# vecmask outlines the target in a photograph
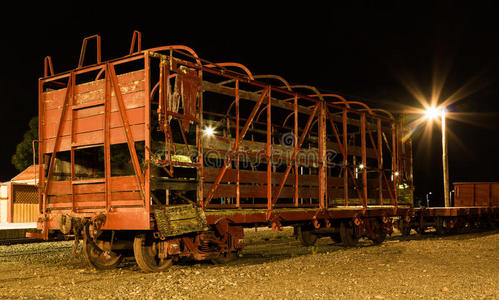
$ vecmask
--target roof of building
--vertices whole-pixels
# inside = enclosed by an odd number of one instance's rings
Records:
[[[38,180],[39,174],[39,165],[31,165],[11,179],[12,182],[25,182]]]

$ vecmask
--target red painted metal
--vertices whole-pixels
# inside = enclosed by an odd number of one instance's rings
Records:
[[[456,182],[458,183],[453,183],[454,187],[454,207],[468,207],[477,206],[484,207],[491,206],[489,207],[499,206],[499,182]]]
[[[239,148],[239,144],[246,134],[253,119],[255,115],[267,94],[271,91],[267,87],[263,92],[259,99],[253,108],[253,109],[242,130],[239,134],[239,139],[235,141],[234,145],[231,150],[231,152],[237,151]],[[226,170],[232,159],[232,157],[228,156],[224,163],[224,165],[220,171],[207,196],[202,202],[202,206],[205,207],[209,204],[221,180],[224,175]]]
[[[129,235],[149,233],[155,239],[161,258],[175,255],[206,259],[241,250],[243,246],[243,227],[268,225],[276,230],[289,225],[307,228],[339,230],[342,224],[354,224],[362,235],[379,243],[392,229],[392,218],[403,219],[407,228],[425,229],[429,224],[437,227],[444,218],[455,218],[449,224],[465,224],[466,218],[497,218],[497,183],[456,183],[456,208],[414,208],[412,201],[412,143],[401,139],[404,129],[391,113],[335,94],[321,94],[314,86],[292,85],[278,75],[254,75],[247,67],[237,63],[213,63],[202,59],[190,47],[175,45],[142,50],[140,31],[134,31],[128,56],[101,62],[101,38],[97,35],[84,39],[77,68],[60,74],[54,74],[51,57],[44,59],[44,77],[39,80],[39,150],[40,216],[38,224],[41,233],[31,235],[48,239],[50,234],[61,227],[61,215],[70,216],[76,224],[98,224],[99,230],[128,230]],[[184,202],[203,207],[209,230],[173,238],[165,238],[161,233],[158,210]],[[84,66],[86,47],[90,39],[96,39],[97,60],[96,64]],[[117,163],[114,151],[129,157],[124,168]],[[259,79],[277,79],[283,86],[274,86]],[[213,136],[205,136],[204,131],[207,126],[216,128]],[[300,94],[300,89],[311,90],[313,95]],[[87,152],[95,155],[90,159],[84,157]]]

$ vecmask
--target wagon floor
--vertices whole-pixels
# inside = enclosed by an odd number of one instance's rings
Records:
[[[205,211],[205,215],[221,215],[244,214],[267,213],[267,209],[261,208],[243,208],[237,209],[233,208],[229,209],[225,208],[216,209],[210,208]],[[275,213],[290,212],[315,212],[320,208],[316,207],[298,207],[294,208],[290,207],[288,208],[276,208],[271,211]],[[327,208],[328,211],[362,211],[363,207],[361,206],[337,206]],[[396,207],[392,205],[373,205],[367,207],[367,210],[387,210],[393,209]],[[406,209],[410,206],[398,206],[399,210],[401,208]]]

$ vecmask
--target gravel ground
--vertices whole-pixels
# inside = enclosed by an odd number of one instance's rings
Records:
[[[291,229],[287,228],[280,232],[273,232],[267,229],[246,230],[246,247],[241,258],[225,265],[184,261],[161,273],[142,273],[132,259],[117,269],[108,271],[98,271],[88,268],[82,258],[74,258],[71,254],[72,242],[57,242],[4,246],[0,246],[0,297],[7,299],[50,299],[54,298],[77,299],[401,299],[499,299],[499,230],[443,237],[433,235],[402,237],[396,233],[382,245],[374,246],[368,241],[361,241],[359,247],[345,248],[327,238],[320,239],[316,247],[303,247],[293,238]]]

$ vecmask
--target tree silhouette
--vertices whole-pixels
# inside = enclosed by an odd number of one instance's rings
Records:
[[[29,121],[29,129],[25,133],[22,140],[16,147],[16,153],[12,156],[11,161],[17,170],[22,171],[28,167],[33,164],[33,150],[32,141],[38,139],[38,117],[36,116]],[[37,146],[35,150],[37,150]]]

